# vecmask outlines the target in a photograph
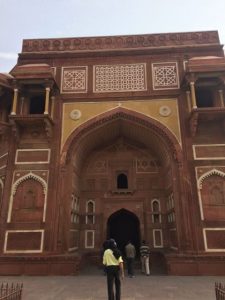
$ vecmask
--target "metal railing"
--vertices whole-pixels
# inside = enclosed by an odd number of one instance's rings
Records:
[[[13,284],[15,283],[10,284],[6,283],[2,283],[0,286],[0,300],[21,300],[22,298],[22,294],[23,284]]]
[[[224,285],[221,283],[216,282],[215,284],[215,288],[216,300],[225,300],[225,285]]]

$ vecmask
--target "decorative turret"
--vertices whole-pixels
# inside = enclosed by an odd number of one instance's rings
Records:
[[[53,104],[54,96],[58,93],[58,88],[54,78],[54,73],[52,68],[47,64],[28,64],[24,65],[17,65],[11,72],[12,77],[11,82],[14,89],[13,103],[10,118],[15,130],[16,136],[20,130],[20,127],[28,124],[36,126],[43,124],[48,137],[51,137],[51,128],[53,124]]]
[[[188,60],[186,64],[186,71],[185,78],[184,82],[187,87],[190,86],[190,91],[191,92],[187,91],[189,106],[191,112],[190,121],[190,128],[192,136],[196,135],[195,134],[200,120],[218,120],[222,122],[222,126],[224,126],[225,108],[224,98],[225,78],[225,57],[209,56],[205,56],[203,57],[194,57]]]

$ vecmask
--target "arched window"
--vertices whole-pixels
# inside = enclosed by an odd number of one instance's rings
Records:
[[[167,220],[170,224],[171,223],[175,222],[175,213],[174,202],[173,193],[170,194],[170,196],[169,194],[166,202],[167,212]]]
[[[71,223],[79,223],[79,201],[78,197],[76,197],[73,193],[71,196]]]
[[[117,178],[117,188],[120,189],[127,189],[128,187],[128,182],[127,175],[126,175],[123,173],[122,173],[118,175]]]
[[[86,203],[86,224],[94,224],[95,222],[95,202],[92,200],[88,200]]]
[[[152,223],[161,223],[161,214],[160,201],[158,199],[154,199],[151,201],[152,215]]]
[[[160,208],[159,210],[159,204],[157,200],[154,200],[152,203],[152,208],[153,212],[159,212]]]
[[[93,214],[94,212],[94,205],[93,201],[88,201],[87,204],[87,213],[89,214]]]

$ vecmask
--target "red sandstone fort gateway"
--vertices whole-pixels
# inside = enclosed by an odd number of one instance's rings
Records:
[[[115,238],[121,250],[130,238],[138,249],[141,240],[145,239],[150,245],[152,256],[152,267],[157,266],[174,275],[225,275],[225,61],[223,49],[216,31],[104,37],[24,40],[17,64],[8,75],[0,73],[0,275],[33,274],[37,275],[52,274],[76,274],[83,265],[97,262],[103,241],[110,237]]]

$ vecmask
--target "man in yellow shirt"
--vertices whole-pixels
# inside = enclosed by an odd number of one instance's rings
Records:
[[[114,290],[113,285],[114,287],[114,282],[115,280],[116,300],[120,300],[121,294],[121,290],[120,271],[121,273],[121,277],[124,278],[124,273],[123,260],[120,251],[119,251],[115,242],[113,239],[110,239],[108,245],[108,249],[105,250],[103,257],[103,263],[106,267],[107,281],[108,296],[108,300],[114,300]]]

